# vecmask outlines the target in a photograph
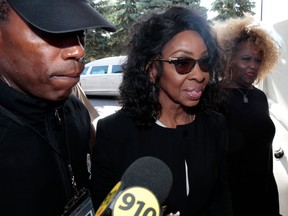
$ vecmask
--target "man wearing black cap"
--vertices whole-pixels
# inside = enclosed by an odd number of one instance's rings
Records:
[[[84,30],[90,28],[100,28],[110,31],[115,31],[114,27],[97,12],[84,0],[0,0],[0,156],[0,193],[1,197],[0,208],[0,215],[55,216],[62,215],[67,204],[83,188],[88,188],[89,176],[86,159],[89,152],[90,118],[87,110],[84,105],[71,94],[72,87],[78,83],[81,72],[84,67]]]

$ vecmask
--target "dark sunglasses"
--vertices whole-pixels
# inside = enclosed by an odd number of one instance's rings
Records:
[[[209,70],[209,57],[199,58],[201,59],[196,60],[192,58],[174,58],[172,57],[168,59],[154,59],[154,61],[167,62],[170,64],[174,64],[177,73],[182,75],[187,74],[195,67],[195,66],[197,62],[200,68],[203,72],[208,72]]]

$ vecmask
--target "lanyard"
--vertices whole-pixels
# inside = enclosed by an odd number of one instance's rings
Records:
[[[74,194],[78,194],[79,191],[78,191],[76,182],[72,167],[71,162],[70,152],[68,140],[68,136],[66,124],[63,125],[63,126],[65,134],[66,148],[67,152],[68,168],[71,180],[72,186],[74,190]],[[55,109],[55,116],[57,120],[59,125],[63,124],[62,123],[62,122],[58,109]],[[64,109],[63,112],[63,120],[65,123],[65,118]]]

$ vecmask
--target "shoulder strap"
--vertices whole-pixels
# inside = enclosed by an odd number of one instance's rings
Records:
[[[7,109],[1,105],[0,106],[0,110],[3,114],[7,116],[19,124],[23,126],[25,125],[17,116]]]
[[[41,135],[35,128],[30,125],[26,123],[17,116],[7,109],[1,105],[0,106],[0,112],[1,112],[20,125],[23,126],[27,127],[43,139],[49,146],[60,155],[62,154],[54,147],[54,146],[50,144],[48,140]]]

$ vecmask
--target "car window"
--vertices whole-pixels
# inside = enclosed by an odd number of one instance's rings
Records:
[[[82,75],[86,75],[87,72],[89,67],[85,67],[81,74]]]
[[[123,70],[121,66],[122,65],[112,65],[112,73],[122,73],[123,71]]]
[[[108,65],[106,66],[92,66],[90,74],[107,74],[108,70]]]

